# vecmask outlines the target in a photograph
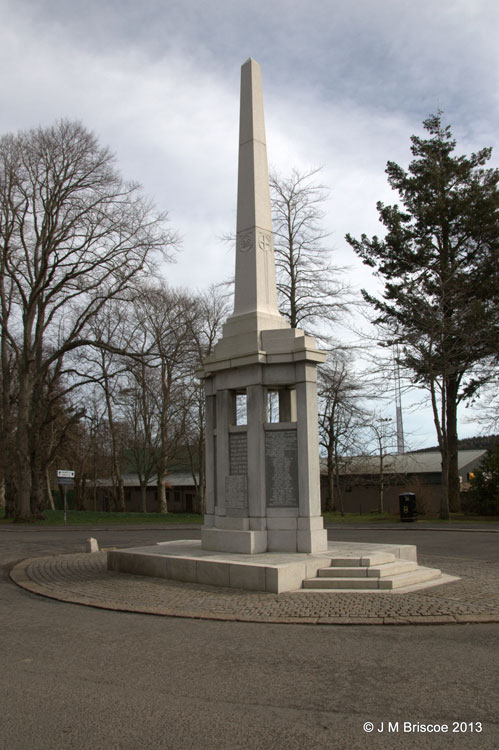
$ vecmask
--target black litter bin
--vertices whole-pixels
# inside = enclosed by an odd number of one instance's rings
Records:
[[[399,495],[400,517],[400,521],[415,521],[417,517],[416,506],[416,494],[407,492]]]

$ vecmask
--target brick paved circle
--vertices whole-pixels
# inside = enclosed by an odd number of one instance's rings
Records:
[[[460,576],[461,580],[405,594],[384,593],[292,592],[277,595],[171,581],[108,571],[106,567],[106,551],[96,553],[78,553],[28,559],[14,566],[10,575],[15,583],[31,592],[61,601],[113,610],[168,616],[269,623],[330,624],[432,624],[484,622],[499,622],[499,563],[465,561],[455,558],[436,559],[421,556],[420,563],[430,567],[438,567],[450,575]]]

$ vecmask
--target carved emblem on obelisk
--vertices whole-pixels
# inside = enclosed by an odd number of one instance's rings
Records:
[[[238,236],[236,241],[237,249],[242,252],[247,252],[252,249],[253,245],[253,232],[249,231]]]
[[[271,235],[267,233],[260,232],[258,236],[258,247],[263,251],[271,251]]]

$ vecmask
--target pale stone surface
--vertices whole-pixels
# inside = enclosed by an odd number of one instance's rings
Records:
[[[229,570],[230,587],[250,590],[263,591],[267,590],[266,585],[266,570],[264,566],[258,566],[249,564],[245,565],[238,562],[228,564]]]
[[[270,530],[267,532],[268,542],[268,549],[274,552],[280,552],[293,551],[297,550],[297,532],[294,530],[288,530]]]
[[[230,587],[230,566],[225,564],[225,563],[213,561],[203,561],[199,564],[199,560],[196,567],[196,582],[203,584],[225,587]]]
[[[298,519],[295,515],[295,517],[284,516],[286,517],[272,517],[267,517],[267,529],[275,531],[276,530],[292,530],[296,531],[298,524]]]
[[[327,537],[320,514],[319,446],[318,442],[316,366],[326,358],[317,348],[315,340],[298,329],[292,329],[278,310],[261,76],[260,65],[250,58],[241,68],[241,84],[234,310],[224,326],[222,338],[216,343],[213,354],[205,360],[202,375],[205,382],[206,406],[206,520],[202,533],[203,549],[255,555],[261,552],[315,553],[327,550]],[[245,402],[245,417],[239,408],[241,399]]]
[[[92,553],[99,552],[99,546],[97,540],[94,538],[89,538],[86,540],[87,546],[87,552]]]
[[[320,552],[325,549],[327,549],[327,531],[324,529],[309,530],[311,531],[302,530],[297,532],[297,552],[308,552],[313,553]]]
[[[245,554],[252,554],[263,552],[267,549],[267,531],[251,531],[229,530],[221,528],[210,528],[208,529],[203,529],[202,543],[204,549]]]
[[[300,530],[323,530],[323,521],[322,516],[312,516],[307,518],[299,517],[297,520],[297,528]]]
[[[411,565],[411,571],[401,562],[416,560],[416,548],[412,545],[395,545],[344,543],[329,543],[326,552],[313,553],[267,552],[253,552],[249,549],[242,549],[235,552],[205,549],[199,541],[181,540],[182,541],[159,543],[149,547],[115,550],[109,550],[107,554],[108,569],[139,575],[161,577],[181,581],[277,593],[300,590],[302,586],[317,589],[368,590],[404,590],[408,587],[439,582],[440,571]],[[380,567],[384,564],[388,565],[387,575],[380,575]],[[370,573],[371,569],[378,571],[373,577]],[[397,569],[393,562],[403,565]],[[345,574],[345,567],[350,571]],[[354,575],[356,567],[358,574]]]
[[[307,575],[307,565],[304,561],[299,563],[266,568],[266,591],[274,593],[281,593],[298,590],[301,588],[303,580]]]
[[[234,303],[234,313],[224,328],[224,338],[247,331],[251,333],[262,330],[288,327],[278,310],[273,245],[272,225],[261,76],[260,65],[250,58],[241,68],[239,153],[237,213],[236,252],[236,279]],[[249,319],[237,318],[249,314]]]

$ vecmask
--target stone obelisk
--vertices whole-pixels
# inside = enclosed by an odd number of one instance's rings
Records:
[[[233,313],[224,326],[223,334],[212,355],[205,360],[203,374],[206,396],[206,511],[202,537],[202,548],[236,553],[285,552],[319,552],[327,550],[327,539],[320,512],[320,494],[316,383],[316,366],[326,358],[317,348],[315,340],[298,329],[292,329],[278,311],[260,65],[250,58],[242,67],[240,115],[235,292]]]
[[[235,282],[234,297],[234,312],[225,325],[223,337],[224,345],[233,336],[237,337],[239,350],[247,346],[252,351],[260,349],[258,337],[261,330],[289,329],[289,324],[278,311],[268,168],[264,116],[261,71],[258,63],[250,58],[241,68],[239,144]],[[223,348],[220,341],[219,351]]]

